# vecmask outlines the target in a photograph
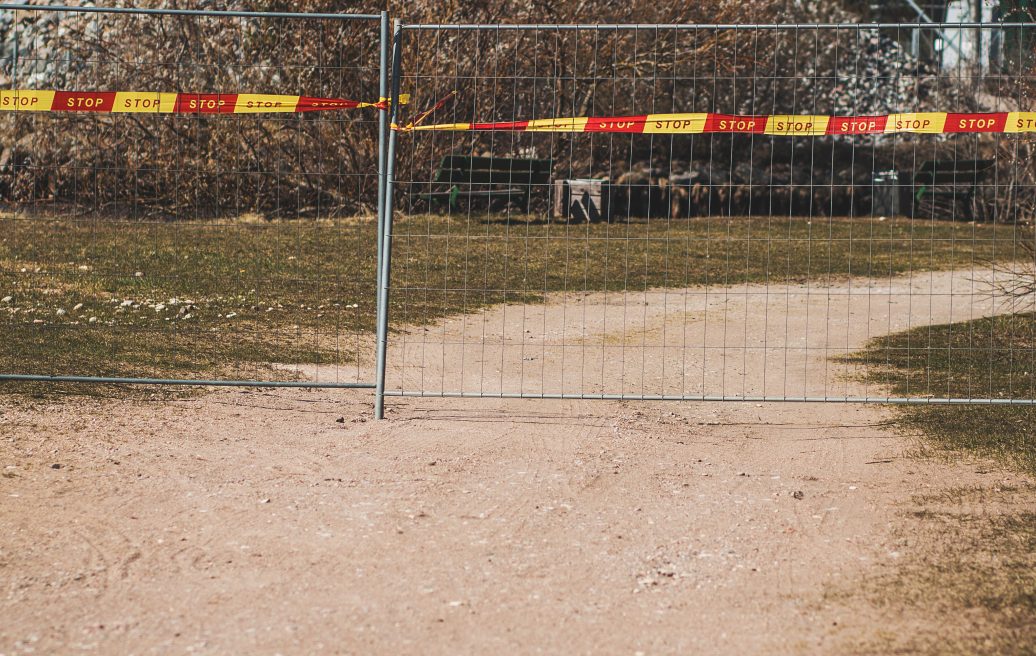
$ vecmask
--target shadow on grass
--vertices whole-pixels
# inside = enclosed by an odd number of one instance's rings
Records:
[[[851,612],[858,611],[862,602],[885,619],[871,635],[842,639],[853,642],[840,652],[866,654],[921,654],[934,656],[964,654],[1019,656],[1036,654],[1036,518],[1031,501],[1035,490],[1028,484],[1023,488],[1004,486],[960,488],[931,497],[915,497],[909,534],[901,535],[898,541],[906,555],[900,560],[885,564],[859,582],[830,591],[826,600]]]
[[[846,358],[849,362],[870,365],[867,381],[885,386],[895,395],[1007,399],[1036,399],[1036,313],[1025,313],[979,319],[975,321],[919,328],[872,340],[864,351]],[[920,431],[936,446],[949,452],[970,453],[993,458],[1036,475],[1036,406],[941,405],[898,407],[902,426]]]
[[[1036,655],[1036,516],[1031,483],[1021,486],[961,487],[912,499],[910,534],[901,537],[910,555],[900,563],[865,579],[860,587],[837,595],[853,608],[864,602],[891,620],[886,628],[847,651],[858,653]],[[1036,390],[1036,314],[1025,313],[915,329],[872,340],[863,351],[844,359],[869,366],[868,381],[885,386],[895,395],[1032,399]],[[1030,406],[934,405],[930,406],[896,406],[900,424],[945,455],[990,457],[1030,475],[1036,474],[1036,409]],[[904,626],[895,619],[910,618],[910,626]]]

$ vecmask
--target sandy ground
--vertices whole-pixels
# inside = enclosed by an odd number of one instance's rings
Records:
[[[500,306],[401,333],[391,344],[388,390],[445,393],[576,395],[585,394],[738,399],[885,397],[885,388],[860,384],[860,372],[838,365],[838,358],[855,352],[871,338],[922,326],[970,320],[1004,311],[1004,303],[994,292],[996,271],[978,270],[919,273],[903,277],[843,280],[825,284],[762,285],[555,295],[546,304]],[[943,389],[917,389],[910,396],[945,396]]]
[[[952,464],[910,457],[915,441],[888,430],[889,411],[874,405],[413,398],[390,399],[388,421],[372,422],[369,393],[224,391],[168,402],[91,401],[12,403],[0,407],[0,653],[808,653],[843,653],[883,629],[921,621],[837,600],[862,578],[926,547],[909,539],[911,518],[901,509],[915,495],[968,484],[995,485],[1018,477],[982,462]],[[868,394],[825,357],[910,322],[957,320],[996,310],[967,287],[970,274],[942,273],[915,280],[869,281],[871,294],[844,293],[847,283],[804,294],[801,286],[771,287],[772,308],[738,287],[707,301],[696,289],[645,296],[641,310],[613,323],[614,296],[580,297],[580,324],[571,323],[572,297],[539,307],[491,309],[396,339],[391,375],[397,388],[565,391],[598,380],[597,392]],[[679,327],[701,350],[702,358],[655,348]],[[635,375],[612,377],[607,345],[618,342]],[[738,328],[715,336],[693,317],[710,312]],[[584,345],[579,383],[566,376],[574,345]],[[745,346],[782,339],[803,346],[774,353]],[[777,333],[766,334],[776,312],[786,320]],[[924,300],[917,314],[895,299]],[[675,313],[667,303],[676,297],[690,305]]]

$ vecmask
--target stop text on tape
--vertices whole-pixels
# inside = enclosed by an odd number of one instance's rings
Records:
[[[294,113],[364,108],[389,109],[390,100],[382,97],[376,103],[337,98],[263,94],[204,94],[149,92],[114,92],[35,90],[2,90],[0,94],[0,111],[130,113],[175,114],[235,114]],[[409,102],[409,95],[400,95],[400,105]]]
[[[975,133],[1013,133],[1036,132],[1036,112],[962,113],[926,112],[865,116],[788,115],[739,115],[708,113],[654,114],[628,116],[555,118],[505,122],[412,124],[401,129],[408,131],[476,131],[626,133],[661,134],[714,134],[719,133],[785,136],[868,135],[905,133],[926,134]]]

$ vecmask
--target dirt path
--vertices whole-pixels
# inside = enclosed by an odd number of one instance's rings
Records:
[[[575,395],[588,394],[714,398],[802,398],[885,397],[885,389],[861,384],[857,375],[838,364],[836,358],[854,353],[871,338],[927,325],[971,320],[1005,310],[991,290],[992,270],[924,272],[907,277],[842,280],[827,284],[756,285],[551,296],[546,304],[499,306],[449,319],[436,326],[414,328],[395,337],[390,350],[389,389],[452,393]],[[915,396],[941,395],[943,390],[917,390]]]
[[[0,412],[0,584],[0,653],[553,653],[838,653],[879,629],[913,621],[863,606],[849,610],[824,595],[925,547],[900,540],[910,521],[898,508],[913,495],[966,484],[991,485],[1014,476],[982,463],[952,465],[907,457],[914,443],[885,429],[889,413],[877,406],[801,404],[394,399],[386,422],[371,422],[369,394],[221,391],[166,404],[111,401],[6,405]],[[560,371],[573,336],[556,312],[571,302],[526,309],[522,324],[508,323],[502,307],[410,334],[406,367],[397,351],[392,375],[397,382],[416,373],[447,383],[453,357],[502,363],[499,372],[467,366],[457,385],[500,379],[502,392],[519,385],[507,360],[512,337],[549,360],[541,371]],[[810,347],[774,380],[845,390],[844,372],[823,364],[828,345],[854,349],[868,336],[899,329],[897,302],[873,303],[866,322],[854,319],[852,303],[826,317],[845,316],[845,326],[812,343],[820,318],[802,320],[792,285],[782,300],[790,337],[801,333]],[[737,386],[709,372],[721,367],[686,358],[651,383],[661,389],[680,380],[702,381],[702,389],[769,389],[742,346],[758,338],[745,288],[729,289],[725,308],[741,302],[747,343],[734,343],[721,361],[737,373]],[[640,320],[627,313],[621,338],[662,325],[698,324],[657,309],[650,296]],[[460,352],[435,347],[434,330],[452,336],[487,334],[485,350],[465,337]],[[938,293],[922,318],[956,321],[949,294]],[[965,274],[946,274],[891,284],[951,289]],[[537,313],[547,340],[526,339],[527,318]],[[601,335],[610,304],[603,296],[583,298],[587,308],[600,307]]]

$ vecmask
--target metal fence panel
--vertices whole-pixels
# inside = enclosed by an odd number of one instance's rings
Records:
[[[1031,291],[1036,180],[1032,133],[1009,133],[1007,121],[1033,122],[1033,24],[854,24],[850,25],[403,25],[398,32],[397,86],[431,102],[457,94],[423,121],[442,128],[399,133],[390,192],[398,211],[391,224],[390,332],[385,395],[656,399],[1032,403],[1036,395],[1036,337]],[[673,130],[665,114],[708,113],[709,129]],[[893,385],[887,373],[894,366],[916,367],[906,384]],[[938,133],[925,133],[933,111],[973,114],[939,119]],[[990,132],[951,121],[980,120],[999,111]],[[773,135],[767,118],[802,125]],[[400,108],[399,124],[405,128],[421,107]],[[991,375],[1006,366],[1010,377]]]
[[[370,107],[350,110],[254,114],[170,114],[0,111],[0,331],[0,379],[324,387],[373,387],[377,263],[384,184],[386,113]],[[277,94],[376,101],[387,94],[388,15],[3,5],[0,9],[0,90],[34,90],[214,94]]]

